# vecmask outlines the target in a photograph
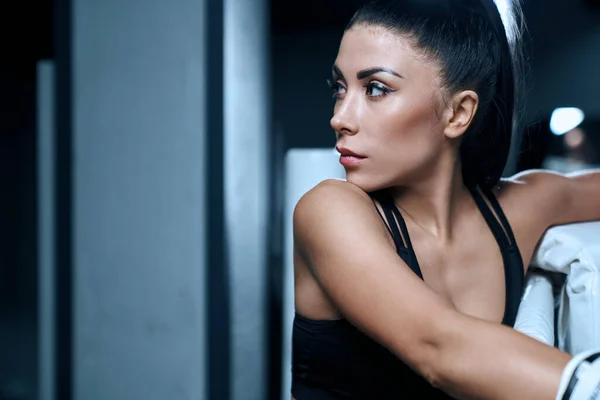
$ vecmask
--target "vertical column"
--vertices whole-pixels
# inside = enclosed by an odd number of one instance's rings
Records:
[[[206,111],[208,116],[207,125],[207,160],[210,167],[207,175],[208,191],[206,214],[207,227],[209,234],[207,284],[209,305],[208,314],[208,398],[228,400],[230,396],[230,290],[227,244],[227,233],[225,223],[225,199],[224,178],[225,174],[224,155],[225,142],[224,135],[224,56],[223,41],[224,31],[223,0],[207,0],[207,15],[211,17],[206,19],[207,43],[207,95]]]
[[[72,48],[71,41],[72,23],[71,0],[56,0],[54,4],[55,47],[54,62],[54,129],[54,230],[54,324],[54,346],[52,353],[54,360],[54,400],[73,400],[73,306],[73,285],[72,226],[73,218],[72,163],[73,159],[72,148]]]
[[[224,5],[224,77],[225,99],[224,106],[225,184],[226,226],[227,234],[230,288],[231,380],[231,399],[250,400],[261,400],[266,398],[268,381],[267,364],[268,359],[267,290],[268,211],[270,199],[268,187],[270,160],[268,145],[270,136],[269,92],[268,3],[263,0],[225,0]]]
[[[206,399],[206,312],[205,290],[207,166],[206,129],[205,0],[194,0],[173,3],[165,0],[71,0],[72,24],[72,181],[73,350],[73,396],[75,400]]]
[[[37,204],[38,222],[38,361],[38,399],[43,400],[55,400],[54,350],[55,338],[55,292],[54,288],[55,266],[55,235],[54,203],[55,187],[55,160],[54,148],[55,144],[54,75],[54,67],[52,62],[44,61],[37,64],[37,164],[38,200]]]

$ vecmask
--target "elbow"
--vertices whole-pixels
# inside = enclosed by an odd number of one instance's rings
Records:
[[[431,344],[426,344],[422,352],[424,355],[419,363],[416,364],[418,373],[433,387],[443,390],[447,383],[447,375],[444,367],[441,361],[444,357],[439,346]]]
[[[443,391],[447,391],[454,386],[457,375],[457,369],[459,361],[460,348],[464,343],[464,326],[461,330],[461,319],[458,313],[450,312],[447,318],[440,318],[434,323],[426,340],[421,343],[418,359],[416,364],[418,373],[422,376],[434,387]]]
[[[441,368],[437,367],[432,367],[429,371],[428,370],[424,376],[428,383],[433,387],[446,393],[450,393],[451,388],[454,386],[446,373]]]

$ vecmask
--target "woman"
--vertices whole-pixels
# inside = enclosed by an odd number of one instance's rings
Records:
[[[600,219],[600,171],[567,176],[547,171],[530,171],[502,180],[515,119],[518,67],[517,36],[507,35],[493,0],[401,0],[371,3],[355,13],[342,38],[330,83],[336,99],[332,124],[347,179],[323,181],[300,199],[294,213],[295,306],[292,396],[297,400],[409,398],[520,399],[551,399],[566,392],[578,398],[592,399],[593,390],[582,387],[600,381],[599,364],[588,364],[573,373],[580,360],[512,330],[523,287],[524,274],[542,234],[553,225]]]

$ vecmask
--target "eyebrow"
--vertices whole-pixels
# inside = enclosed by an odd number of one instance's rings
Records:
[[[404,78],[405,77],[389,68],[385,67],[375,67],[367,69],[357,72],[357,79],[361,80],[366,78],[377,73],[383,72],[389,74],[396,76],[400,78]],[[342,79],[345,79],[339,68],[334,64],[332,68],[333,74]]]
[[[357,74],[357,79],[359,79],[360,80],[375,74],[381,72],[389,74],[396,76],[400,78],[404,78],[403,76],[389,68],[383,67],[376,67],[372,68],[360,71]]]

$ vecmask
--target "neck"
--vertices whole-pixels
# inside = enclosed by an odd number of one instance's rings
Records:
[[[468,200],[471,196],[463,181],[460,163],[456,158],[451,158],[446,161],[441,160],[431,174],[420,178],[417,183],[406,186],[397,186],[392,188],[392,195],[395,203],[402,212],[413,222],[442,243],[452,242],[454,228],[462,210],[469,204]]]

